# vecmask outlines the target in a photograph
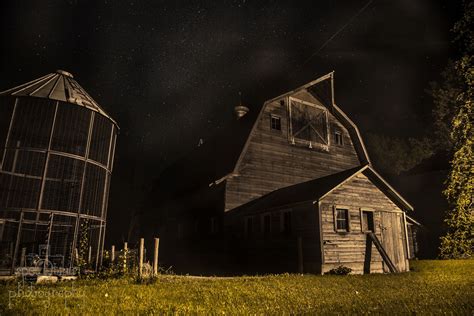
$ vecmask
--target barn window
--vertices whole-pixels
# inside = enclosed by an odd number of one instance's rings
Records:
[[[291,211],[283,211],[281,217],[282,217],[281,226],[281,230],[283,233],[290,234],[292,230],[292,224]]]
[[[270,234],[271,230],[271,215],[269,214],[264,214],[262,217],[262,234],[263,232],[264,236],[268,236]]]
[[[252,235],[253,231],[254,218],[251,216],[245,218],[245,224],[244,231],[245,229],[245,234],[247,237]]]
[[[326,109],[320,106],[299,100],[291,99],[290,102],[290,128],[290,135],[289,135],[291,142],[297,145],[302,145],[327,151],[329,142],[328,135],[328,115]]]
[[[281,117],[272,114],[271,117],[271,128],[272,130],[281,131]]]
[[[373,212],[371,211],[362,211],[361,214],[361,227],[363,232],[374,232],[374,221]]]
[[[336,208],[335,213],[335,225],[336,231],[345,231],[345,232],[349,231],[349,213],[348,209]]]
[[[341,132],[339,131],[335,131],[334,134],[334,143],[339,146],[342,146],[343,144],[343,137]]]

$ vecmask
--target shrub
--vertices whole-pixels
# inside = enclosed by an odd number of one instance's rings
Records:
[[[338,266],[340,267],[334,268],[332,269],[325,273],[325,274],[334,275],[347,275],[351,273],[352,271],[352,269],[348,267],[346,267],[342,265]]]

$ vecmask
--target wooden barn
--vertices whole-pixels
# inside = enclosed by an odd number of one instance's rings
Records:
[[[413,238],[407,232],[408,213],[414,210],[373,168],[357,127],[334,102],[334,74],[330,73],[299,88],[264,102],[260,108],[251,110],[241,104],[235,108],[236,119],[215,137],[201,142],[194,151],[165,170],[157,181],[147,209],[153,210],[142,218],[142,228],[159,234],[162,242],[163,260],[178,267],[186,265],[208,267],[208,272],[218,273],[230,264],[237,270],[261,272],[295,272],[323,273],[340,265],[352,268],[354,273],[383,272],[401,272],[409,270],[408,261],[413,246],[409,244]],[[183,268],[192,272],[200,270]]]

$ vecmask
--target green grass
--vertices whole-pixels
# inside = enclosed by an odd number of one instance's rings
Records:
[[[450,261],[418,261],[410,263],[413,271],[409,273],[382,275],[317,276],[309,275],[282,275],[255,277],[217,278],[197,278],[181,276],[160,276],[154,284],[138,284],[128,279],[96,280],[83,280],[67,283],[48,285],[34,285],[32,294],[28,297],[29,292],[24,288],[24,295],[9,300],[9,294],[18,293],[17,284],[0,285],[0,314],[118,314],[122,313],[159,314],[167,313],[192,314],[342,314],[461,314],[472,315],[474,311],[474,260],[452,260]],[[69,290],[73,296],[65,298],[56,291]],[[50,294],[50,298],[36,296]]]

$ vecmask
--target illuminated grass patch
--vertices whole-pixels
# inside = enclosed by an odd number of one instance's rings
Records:
[[[154,284],[138,284],[130,279],[98,280],[82,280],[74,282],[49,285],[34,285],[28,293],[27,287],[23,287],[23,293],[19,293],[17,284],[2,285],[0,300],[0,314],[89,314],[148,313],[249,314],[276,314],[305,313],[332,314],[363,313],[404,314],[421,313],[438,314],[442,313],[455,314],[473,314],[474,290],[474,260],[458,260],[456,261],[417,261],[410,263],[413,271],[409,273],[385,275],[351,275],[347,276],[279,275],[256,277],[212,278],[197,278],[182,276],[159,276]]]

